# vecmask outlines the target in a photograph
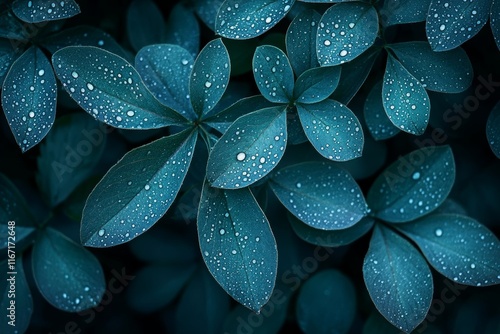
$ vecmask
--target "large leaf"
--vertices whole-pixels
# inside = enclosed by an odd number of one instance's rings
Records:
[[[486,133],[489,144],[494,154],[500,159],[500,102],[498,102],[490,113],[487,123],[486,128]]]
[[[366,98],[364,106],[364,115],[366,124],[369,131],[375,140],[385,140],[397,135],[400,131],[389,119],[383,107],[382,94],[382,81],[380,81],[374,85]]]
[[[37,144],[44,138],[51,128],[55,118],[57,93],[57,85],[51,65],[48,59],[38,47],[32,46],[21,55],[12,65],[4,81],[2,91],[2,106],[11,130],[18,144],[23,152],[28,150]]]
[[[391,323],[404,332],[409,333],[421,323],[426,316],[431,304],[433,293],[433,284],[430,270],[422,255],[406,240],[388,228],[378,224],[374,229],[369,248],[363,263],[363,275],[365,283],[371,298],[379,312]]]
[[[268,222],[266,218],[249,189],[229,190],[224,190],[213,188],[206,182],[203,188],[198,217],[198,237],[203,258],[210,272],[226,292],[243,305],[256,312],[268,301],[273,290],[277,273],[277,252],[276,243]]]
[[[207,180],[215,187],[229,189],[245,187],[257,181],[274,169],[283,156],[287,141],[286,106],[278,106],[259,110],[238,118],[228,129],[215,145],[210,154],[207,167]]]
[[[127,12],[126,27],[128,39],[132,47],[137,51],[148,45],[160,43],[165,43],[165,38],[166,26],[161,12],[153,0],[136,0],[131,2]]]
[[[339,82],[341,74],[341,69],[339,66],[335,67],[322,68],[318,67],[307,70],[300,75],[295,83],[293,97],[298,102],[308,104],[320,102],[324,100],[330,96],[336,88]]]
[[[436,209],[440,204],[444,202],[451,190],[455,179],[455,165],[452,152],[449,146],[434,147],[434,146],[414,151],[400,158],[389,166],[374,182],[368,193],[367,200],[369,206],[374,212],[375,216],[383,220],[394,223],[407,222],[418,218]]]
[[[383,2],[383,6],[378,10],[382,23],[386,26],[419,22],[425,21],[426,19],[431,0],[421,0],[417,1],[411,0],[403,0],[393,1],[387,0]]]
[[[133,66],[124,59],[100,48],[84,46],[85,47],[67,47],[56,52],[52,57],[55,71],[70,96],[86,111],[98,120],[114,127],[133,129],[146,129],[157,128],[183,122],[183,118],[172,110],[162,105],[149,91],[144,84],[141,78]]]
[[[491,29],[497,46],[500,50],[500,0],[493,0],[492,3],[490,13],[490,21]]]
[[[177,44],[190,52],[193,57],[196,57],[199,51],[200,43],[200,28],[194,12],[185,7],[182,3],[177,3],[171,10],[166,27],[166,37],[165,42],[171,44]]]
[[[50,1],[44,0],[16,0],[12,5],[12,9],[15,15],[20,19],[28,23],[35,23],[70,18],[80,13],[80,9],[77,3],[73,0]]]
[[[15,221],[17,227],[21,226],[28,227],[33,227],[36,223],[35,219],[31,213],[25,200],[12,182],[4,175],[0,173],[0,222],[5,225],[9,221]]]
[[[186,130],[178,134],[162,138],[151,143],[132,150],[125,155],[118,163],[111,168],[89,196],[83,214],[81,232],[82,243],[87,246],[100,247],[107,247],[127,242],[146,231],[164,215],[174,200],[181,186],[191,161],[198,133]]]
[[[398,225],[398,229],[402,231],[417,244],[431,265],[439,272],[451,280],[461,284],[480,286],[500,284],[500,243],[497,237],[483,225],[471,218],[464,216],[452,214],[439,214],[428,216],[411,223]]]

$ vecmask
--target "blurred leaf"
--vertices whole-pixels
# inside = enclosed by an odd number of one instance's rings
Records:
[[[426,20],[429,7],[431,3],[431,0],[421,0],[417,1],[411,0],[398,0],[397,2],[389,0],[384,0],[382,7],[378,10],[382,23],[386,26],[390,26],[399,24],[403,24],[421,22]]]
[[[368,130],[375,140],[385,140],[393,137],[399,133],[400,131],[389,119],[384,109],[382,98],[382,81],[378,81],[371,89],[366,99],[364,106],[364,115]]]
[[[0,37],[8,39],[11,44],[12,42],[13,49],[19,49],[19,47],[23,47],[27,44],[27,40],[31,37],[32,31],[28,31],[24,22],[20,21],[11,11],[1,7],[0,16]],[[35,35],[38,30],[36,28]]]
[[[215,22],[218,11],[224,1],[225,0],[193,0],[193,5],[196,12],[199,18],[213,31],[215,31]]]
[[[28,23],[35,23],[70,18],[80,13],[80,9],[77,3],[72,0],[63,0],[56,2],[52,2],[44,0],[15,0],[12,5],[12,9],[15,15],[20,19]]]
[[[27,227],[33,227],[37,222],[31,213],[25,200],[14,184],[4,175],[0,173],[0,221],[2,225],[7,224],[8,221],[16,221],[16,227],[22,226]]]
[[[182,3],[178,3],[172,8],[166,25],[165,42],[171,44],[176,44],[189,51],[193,57],[196,57],[200,49],[200,28],[196,17],[192,11],[187,9]]]
[[[0,86],[2,85],[5,77],[11,65],[17,57],[17,53],[14,47],[9,41],[5,40],[0,40]]]
[[[75,221],[80,222],[82,218],[83,210],[87,199],[90,194],[100,180],[100,176],[93,176],[85,180],[72,192],[68,198],[64,201],[63,206],[64,213],[71,219]]]
[[[490,113],[488,119],[486,127],[486,133],[489,145],[490,145],[491,149],[496,156],[496,157],[500,159],[500,102],[498,102]]]
[[[154,1],[148,0],[133,0],[128,8],[126,22],[126,29],[129,41],[134,50],[138,51],[145,46],[165,42],[165,38],[166,26],[162,14]]]
[[[339,83],[341,75],[341,67],[333,67],[322,68],[318,67],[307,70],[299,76],[295,84],[293,92],[293,99],[300,103],[309,104],[320,102],[324,100],[333,93]]]

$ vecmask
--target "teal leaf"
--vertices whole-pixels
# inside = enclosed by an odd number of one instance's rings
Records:
[[[174,200],[182,184],[191,161],[198,133],[186,130],[178,134],[162,138],[153,142],[130,151],[115,165],[111,168],[89,196],[83,214],[81,232],[81,240],[84,245],[95,247],[108,247],[127,242],[146,231],[164,215]]]
[[[220,7],[216,17],[215,30],[217,34],[230,39],[249,39],[261,35],[276,25],[280,20],[284,18],[296,0],[260,0],[250,1],[226,0]]]
[[[382,98],[382,81],[380,81],[374,85],[370,91],[365,101],[364,108],[364,115],[366,124],[369,131],[375,140],[385,140],[393,137],[399,133],[400,131],[389,119],[384,109]]]
[[[19,49],[23,48],[28,42],[27,40],[32,37],[30,32],[25,29],[25,23],[21,21],[9,10],[5,10],[0,11],[0,37],[8,39],[12,44],[14,49]]]
[[[165,42],[165,36],[166,26],[161,12],[153,0],[136,0],[131,2],[130,6],[128,7],[126,21],[126,28],[128,39],[133,49],[137,51],[146,46]]]
[[[224,1],[225,0],[192,0],[192,4],[197,15],[203,22],[208,27],[213,31],[215,31],[215,24],[218,11]]]
[[[21,55],[12,65],[4,80],[2,92],[2,106],[11,130],[18,144],[23,152],[25,152],[40,142],[47,134],[52,126],[55,118],[57,94],[57,85],[51,65],[48,59],[39,48],[32,46]]]
[[[69,312],[78,312],[98,305],[105,291],[105,284],[104,275],[100,264],[94,255],[59,232],[51,228],[46,228],[40,234],[33,248],[32,257],[33,275],[37,286],[43,296],[50,304],[59,309]]]
[[[321,66],[329,66],[342,64],[351,61],[360,55],[373,45],[377,36],[379,23],[377,11],[372,5],[359,2],[351,2],[349,3],[341,3],[331,7],[324,13],[320,21],[317,33],[316,47],[318,60]]]
[[[500,102],[498,102],[490,113],[488,119],[486,127],[486,133],[489,144],[492,150],[496,157],[500,159]]]
[[[344,334],[348,333],[353,323],[356,313],[356,293],[354,285],[349,278],[337,270],[332,269],[328,269],[319,272],[306,281],[300,290],[297,298],[296,311],[297,322],[304,333],[309,334],[326,334],[333,333]],[[343,305],[340,307],[331,307],[334,305]]]
[[[291,145],[297,145],[308,142],[308,139],[305,133],[298,114],[296,107],[288,110],[287,121],[288,143]]]
[[[29,23],[36,23],[69,18],[74,16],[80,13],[80,9],[77,3],[72,0],[65,0],[50,2],[52,1],[40,0],[16,0],[12,5],[12,10],[17,17],[23,21]]]
[[[230,70],[230,61],[228,52],[221,39],[215,39],[207,44],[201,51],[194,63],[189,84],[190,99],[194,110],[199,116],[205,116],[212,110],[219,101],[224,93],[229,82]]]
[[[363,132],[359,121],[349,108],[339,102],[331,100],[325,100],[321,102],[309,105],[298,104],[297,108],[301,123],[308,139],[319,153],[326,158],[335,161],[345,161],[354,159],[361,156],[364,140]]]
[[[13,183],[4,175],[0,173],[0,220],[3,224],[7,224],[8,221],[15,221],[17,227],[21,226],[28,227],[33,227],[36,223],[35,219],[31,213],[25,200]]]
[[[452,151],[449,146],[433,146],[420,149],[401,157],[393,163],[375,180],[368,193],[367,200],[369,207],[373,210],[376,217],[389,222],[398,223],[407,222],[418,218],[434,210],[444,202],[450,192],[455,180],[455,165]]]
[[[149,129],[163,127],[183,122],[183,118],[172,110],[162,105],[149,91],[144,84],[140,76],[130,63],[121,57],[99,48],[98,47],[67,47],[56,52],[52,57],[55,71],[69,95],[87,112],[97,119],[113,127],[132,129]]]
[[[11,43],[7,40],[0,40],[0,86],[2,85],[5,77],[11,65],[15,60],[17,58],[17,54],[16,50]]]
[[[407,333],[411,332],[424,320],[431,305],[433,293],[433,283],[430,270],[423,256],[406,240],[388,228],[378,224],[374,229],[369,248],[364,260],[363,269],[363,277],[370,296],[378,311],[390,322],[399,329]]]
[[[500,1],[498,0],[492,0],[492,3],[490,13],[490,24],[494,39],[499,50],[500,48]]]
[[[411,0],[400,0],[396,2],[392,1],[384,1],[382,7],[378,10],[382,23],[386,26],[390,26],[394,25],[421,22],[426,20],[431,0],[421,0],[417,1]]]
[[[478,0],[474,1],[452,0],[432,0],[427,16],[426,31],[428,40],[431,46],[434,51],[444,51],[454,49],[477,34],[486,23],[488,19],[492,0]]]
[[[338,65],[337,67],[331,66],[332,67],[322,68],[318,67],[307,70],[300,75],[297,80],[294,87],[293,99],[300,103],[309,104],[320,102],[324,100],[330,96],[336,88],[339,82],[341,74],[341,69]]]
[[[421,83],[396,59],[392,55],[388,55],[382,90],[383,101],[383,105],[387,115],[393,124],[400,129],[411,134],[420,135],[424,133],[428,123],[430,115],[430,102],[427,93]]]
[[[252,184],[267,175],[280,161],[284,153],[287,141],[286,106],[279,106],[259,110],[238,118],[228,129],[215,145],[210,154],[207,167],[207,179],[213,187],[232,189],[244,187]]]
[[[500,283],[500,243],[497,237],[483,225],[471,218],[464,216],[452,214],[440,214],[438,215],[430,215],[414,222],[398,225],[398,229],[417,244],[428,261],[436,270],[449,279],[460,284],[479,286],[495,285]]]
[[[419,42],[418,41],[393,44],[389,47],[396,55],[401,64],[409,71],[411,75],[418,79],[424,88],[428,90],[446,93],[458,93],[467,89],[472,82],[473,76],[473,70],[472,65],[465,51],[461,48],[443,52],[433,52],[428,42]]]
[[[255,51],[252,64],[255,81],[259,90],[263,96],[271,102],[280,103],[287,103],[292,100],[294,81],[293,71],[286,55],[279,48],[269,45],[265,45],[257,48]]]
[[[368,212],[368,208],[361,190],[349,173],[329,162],[309,162],[290,166],[280,170],[272,176],[270,185],[279,200],[292,214],[312,228],[324,230],[339,230],[349,228],[361,220]]]
[[[166,26],[165,43],[176,44],[189,51],[194,58],[199,53],[200,44],[200,28],[194,12],[187,9],[183,4],[179,3],[172,8]]]
[[[267,219],[249,189],[227,190],[213,188],[206,182],[203,188],[198,217],[198,236],[202,255],[206,265],[210,272],[225,291],[238,302],[257,313],[269,299],[273,290],[277,273],[277,249],[275,240]]]

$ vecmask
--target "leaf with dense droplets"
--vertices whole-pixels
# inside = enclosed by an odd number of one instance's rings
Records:
[[[3,224],[7,224],[8,221],[15,221],[17,226],[17,227],[22,226],[30,227],[34,226],[36,222],[29,209],[25,200],[16,187],[6,176],[0,173],[0,220]]]
[[[99,262],[93,254],[58,231],[49,227],[41,231],[35,243],[32,254],[33,275],[38,288],[46,300],[56,308],[69,312],[77,312],[97,306],[100,302],[106,288],[103,271]]]
[[[2,85],[5,77],[11,65],[15,60],[17,56],[17,54],[16,49],[14,49],[12,44],[7,40],[0,40],[0,86]]]
[[[290,166],[280,170],[272,176],[270,184],[272,189],[282,204],[296,217],[313,228],[324,230],[336,230],[345,229],[352,226],[361,220],[369,211],[363,195],[358,185],[349,173],[329,162],[309,162]]]
[[[436,270],[451,280],[461,284],[476,286],[484,286],[500,284],[500,243],[497,237],[487,228],[472,218],[453,214],[433,214],[413,222],[396,226],[400,230],[417,244],[428,261]]]
[[[220,38],[208,43],[201,51],[194,63],[192,70],[189,84],[189,88],[191,103],[195,112],[200,116],[204,116],[210,112],[220,100],[226,89],[229,82],[230,70],[230,61],[228,51]]]
[[[286,55],[279,48],[269,45],[265,45],[257,48],[255,51],[252,63],[254,78],[258,88],[262,95],[271,102],[280,103],[287,103],[292,100],[294,83],[293,71]]]
[[[97,119],[113,127],[132,129],[147,129],[158,128],[185,122],[184,118],[171,109],[161,104],[149,91],[144,84],[140,76],[130,63],[118,56],[102,49],[94,47],[82,46],[84,47],[66,47],[56,52],[52,57],[55,71],[69,95],[87,112]]]
[[[392,123],[400,129],[408,133],[416,135],[420,135],[424,133],[429,121],[430,113],[430,103],[428,95],[426,91],[418,79],[413,76],[399,61],[389,54],[387,60],[387,62],[382,90],[383,105],[387,115]]]
[[[430,270],[425,260],[415,247],[402,237],[388,228],[381,225],[376,225],[373,232],[369,248],[363,263],[363,277],[370,296],[378,311],[390,322],[404,332],[409,333],[421,323],[426,316],[431,304],[433,293],[433,283]]]
[[[160,102],[176,111],[185,117],[192,120],[196,119],[196,115],[192,108],[189,95],[189,77],[193,66],[194,60],[190,53],[182,47],[176,45],[162,44],[157,44],[144,47],[138,53],[135,58],[135,68],[141,76],[146,86],[151,92]]]
[[[215,30],[217,34],[230,39],[249,39],[261,35],[276,25],[280,20],[284,18],[296,0],[259,0],[249,1],[227,0],[221,5],[217,15],[215,25]]]
[[[434,210],[445,201],[454,183],[455,177],[455,165],[452,151],[449,146],[431,146],[414,151],[400,158],[389,166],[374,182],[369,191],[367,197],[368,206],[373,210],[376,217],[389,222],[398,223],[407,222],[418,218]]]
[[[494,154],[500,159],[500,102],[498,102],[490,113],[488,119],[486,126],[486,134],[488,142]]]
[[[324,13],[320,21],[317,33],[316,47],[318,60],[321,66],[327,66],[338,65],[353,60],[364,52],[373,45],[377,36],[379,27],[377,10],[371,5],[359,2],[352,2],[350,3],[341,3],[331,7]]]
[[[321,102],[309,105],[298,104],[297,108],[301,123],[308,139],[319,153],[326,158],[335,161],[347,161],[361,156],[363,148],[364,138],[362,129],[358,119],[349,108],[339,102],[327,99]]]
[[[414,77],[419,80],[423,87],[429,90],[447,93],[458,93],[467,89],[472,82],[473,76],[473,70],[472,65],[465,51],[461,48],[443,52],[433,52],[428,42],[419,42],[418,41],[393,44],[388,47],[394,52],[401,63],[410,73]]]
[[[165,42],[165,36],[166,26],[161,12],[156,4],[150,0],[136,0],[131,2],[131,3],[127,10],[126,27],[129,42],[134,49],[138,51],[145,46]]]
[[[146,231],[160,219],[172,204],[183,182],[191,161],[197,137],[197,131],[186,130],[178,134],[162,138],[151,143],[132,150],[126,154],[118,163],[111,168],[91,193],[84,209],[81,230],[81,240],[84,245],[95,247],[108,247],[127,242]]]
[[[396,2],[392,1],[384,1],[382,7],[378,10],[381,21],[384,26],[390,26],[398,24],[403,24],[421,22],[426,20],[428,11],[431,1],[432,0],[400,0]]]
[[[333,66],[325,68],[318,67],[307,70],[300,75],[295,83],[293,97],[296,102],[308,104],[320,102],[324,100],[330,96],[336,88],[339,82],[341,74],[341,70],[340,65],[336,67]]]
[[[369,131],[375,140],[385,140],[397,135],[400,131],[389,119],[384,109],[382,99],[382,81],[380,81],[374,85],[366,98],[364,106],[364,115],[366,124]]]
[[[259,110],[238,118],[228,129],[215,145],[210,154],[207,167],[207,178],[211,185],[218,188],[233,189],[249,186],[265,176],[278,164],[284,153],[287,141],[287,122],[286,106],[279,106]]]
[[[69,18],[74,16],[80,13],[80,9],[78,5],[75,1],[71,0],[48,1],[46,0],[16,0],[12,5],[12,10],[17,17],[23,21],[29,23],[36,23]]]
[[[194,58],[200,50],[200,27],[195,15],[192,10],[187,9],[181,2],[172,8],[166,25],[165,43],[176,44],[189,51]]]
[[[225,291],[241,304],[256,312],[268,301],[273,290],[277,273],[277,249],[275,240],[267,219],[249,189],[225,190],[213,188],[206,181],[202,193],[198,216],[198,237],[203,258],[210,272]]]
[[[500,48],[500,0],[493,0],[492,3],[490,13],[490,24],[494,39],[499,50]]]
[[[51,65],[48,59],[38,47],[32,46],[21,55],[12,65],[4,80],[2,92],[2,106],[9,125],[12,132],[17,143],[23,152],[25,152],[37,144],[44,138],[51,128],[55,118],[57,93],[57,85]]]
[[[208,27],[213,31],[215,31],[215,25],[217,13],[222,4],[225,0],[193,0],[192,5],[195,11],[198,16],[205,24]]]
[[[434,51],[441,51],[450,50],[462,44],[477,34],[486,23],[488,19],[492,0],[432,0],[427,16],[426,29],[427,37],[431,46]]]

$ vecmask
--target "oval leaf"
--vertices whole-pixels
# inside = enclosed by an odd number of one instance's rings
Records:
[[[339,83],[341,72],[341,68],[332,66],[333,67],[321,68],[319,67],[310,69],[302,73],[298,78],[295,84],[293,96],[296,101],[301,103],[310,104],[320,102],[324,100],[333,93]]]
[[[145,46],[165,42],[165,36],[166,26],[162,14],[157,5],[153,1],[147,0],[136,0],[131,2],[131,3],[127,10],[126,27],[129,42],[134,50],[138,51]]]
[[[494,154],[500,159],[500,102],[498,102],[493,109],[489,115],[486,127],[486,133],[489,144]]]
[[[428,11],[431,1],[432,0],[421,0],[417,1],[413,0],[398,0],[397,2],[393,1],[384,1],[382,7],[378,11],[382,22],[385,26],[389,26],[399,24],[403,24],[421,22],[426,20]]]
[[[72,0],[51,1],[43,0],[16,0],[12,5],[12,9],[15,15],[24,22],[31,23],[35,23],[70,18],[80,13],[80,9],[77,3]]]
[[[369,131],[375,140],[385,140],[393,137],[399,133],[400,131],[389,119],[383,107],[382,94],[382,81],[380,81],[373,86],[365,101],[364,108],[364,115],[366,124]]]

